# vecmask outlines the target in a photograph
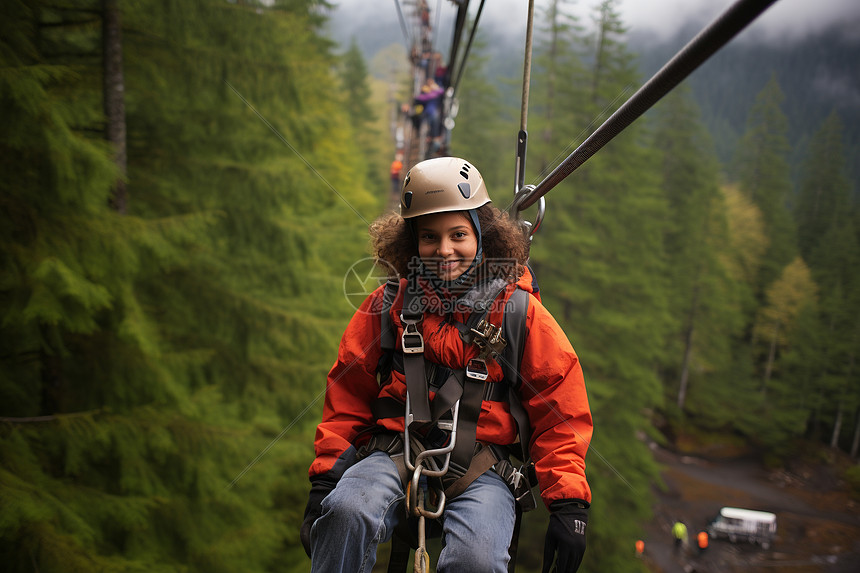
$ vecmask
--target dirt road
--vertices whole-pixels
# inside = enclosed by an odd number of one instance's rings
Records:
[[[823,471],[808,470],[797,473],[765,471],[757,460],[730,460],[710,461],[675,454],[655,447],[656,459],[665,466],[662,475],[666,489],[657,492],[658,504],[646,535],[644,559],[654,573],[713,573],[790,571],[794,573],[860,573],[860,504],[853,502],[832,476]],[[710,540],[708,549],[700,553],[695,544],[695,534],[705,529],[723,505],[774,512],[777,516],[777,538],[768,550],[748,544],[732,544],[725,540]],[[684,551],[675,552],[670,531],[672,524],[678,519],[687,525],[691,545]]]

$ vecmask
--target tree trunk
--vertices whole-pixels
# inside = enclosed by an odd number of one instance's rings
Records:
[[[853,439],[851,448],[850,455],[852,459],[856,459],[858,454],[858,449],[860,449],[860,406],[855,410],[855,414],[854,418],[855,422],[855,427]]]
[[[688,384],[690,364],[691,360],[693,344],[693,338],[695,327],[695,318],[699,291],[699,287],[695,286],[689,314],[687,328],[685,334],[685,345],[677,404],[679,409],[683,410],[685,402]]]
[[[844,410],[845,398],[848,392],[847,393],[847,386],[840,394],[842,399],[838,399],[838,407],[836,419],[834,425],[830,443],[830,448],[837,448],[844,416]],[[846,376],[846,385],[850,384],[851,379],[853,372],[855,361],[853,351],[850,356]]]
[[[830,448],[837,448],[843,420],[843,403],[841,400],[839,403],[835,421],[834,420],[834,424],[830,442]]]
[[[592,103],[597,105],[598,101],[599,82],[603,69],[604,45],[608,26],[607,22],[608,18],[607,14],[608,10],[608,6],[604,3],[600,8],[601,18],[599,25],[599,29],[598,38],[595,56],[594,71],[592,82]]]
[[[120,11],[117,0],[103,0],[102,5],[103,12],[102,27],[103,55],[103,101],[106,120],[105,137],[114,150],[114,160],[118,168],[119,173],[110,202],[111,206],[120,214],[126,214],[128,206],[128,198],[125,179],[127,171],[126,125],[124,101],[124,89]]]

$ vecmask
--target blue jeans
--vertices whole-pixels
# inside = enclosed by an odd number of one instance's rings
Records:
[[[396,467],[386,453],[376,452],[348,468],[333,491],[322,502],[322,515],[313,525],[311,535],[313,572],[370,572],[375,562],[377,546],[389,540],[396,525],[406,517],[402,505],[405,495]],[[441,573],[459,571],[505,573],[509,559],[508,550],[515,522],[515,502],[507,486],[497,474],[489,470],[469,485],[465,491],[447,503],[441,519],[443,548],[438,558],[437,571]]]

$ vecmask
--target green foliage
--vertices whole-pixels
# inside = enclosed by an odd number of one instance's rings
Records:
[[[302,479],[312,456],[312,416],[343,322],[352,310],[342,293],[341,276],[363,253],[364,223],[377,207],[366,190],[364,163],[335,78],[330,43],[319,36],[312,2],[276,3],[270,7],[208,1],[163,4],[144,0],[122,4],[128,145],[129,215],[121,216],[107,205],[117,173],[101,134],[100,19],[97,3],[81,2],[61,11],[40,3],[5,3],[1,20],[16,32],[3,36],[0,105],[9,121],[2,125],[0,244],[0,383],[1,555],[7,570],[122,571],[258,571],[306,565],[297,535],[307,487]]]
[[[737,148],[736,160],[739,187],[760,207],[770,241],[769,249],[764,260],[757,290],[761,292],[767,284],[778,276],[782,268],[794,258],[797,252],[795,230],[788,207],[792,189],[788,160],[788,155],[790,148],[787,136],[788,128],[787,119],[780,107],[784,99],[784,95],[775,77],[771,77],[769,83],[759,94],[750,112],[747,124],[747,130]]]
[[[377,115],[371,105],[372,92],[368,75],[368,69],[358,45],[353,38],[350,47],[342,57],[340,75],[342,85],[339,97],[343,98],[344,105],[354,133],[359,144],[359,148],[367,164],[366,172],[368,180],[372,181],[382,189],[383,182],[374,160],[378,152],[376,148],[379,135],[374,129],[374,125]]]
[[[852,493],[855,499],[860,499],[860,465],[855,464],[842,474],[842,478],[847,482]]]
[[[712,410],[714,398],[709,381],[719,372],[733,337],[738,335],[743,323],[738,285],[732,278],[724,248],[729,239],[730,227],[725,200],[718,185],[719,178],[715,155],[687,86],[682,85],[669,95],[659,109],[655,146],[663,151],[662,168],[663,184],[670,206],[670,216],[667,222],[665,243],[669,296],[672,315],[679,318],[674,336],[669,339],[668,360],[663,375],[667,385],[667,397],[681,409],[687,409],[695,415]]]
[[[583,566],[586,571],[627,571],[639,569],[629,548],[640,535],[636,523],[647,518],[650,510],[650,483],[658,474],[646,444],[636,438],[637,432],[648,425],[651,411],[662,402],[661,384],[655,372],[665,360],[663,344],[673,323],[668,311],[662,225],[669,207],[660,189],[657,155],[646,144],[650,136],[640,125],[632,126],[553,191],[546,220],[533,245],[532,256],[544,301],[566,331],[582,360],[596,428],[588,459],[588,475],[595,494],[589,526],[589,548]],[[590,107],[590,101],[612,101],[619,86],[635,82],[630,56],[623,49],[610,5],[600,14],[607,24],[602,30],[607,37],[591,46],[605,51],[588,68],[597,92],[582,92],[575,76],[561,76],[555,88],[561,93],[579,94],[583,106]],[[549,102],[544,80],[549,65],[535,73],[534,101]],[[610,517],[619,510],[633,518],[622,523]],[[579,108],[567,101],[566,108]]]
[[[130,205],[124,217],[108,206],[119,173],[103,136],[100,2],[84,0],[55,3],[10,0],[0,10],[0,388],[0,557],[8,571],[303,571],[308,564],[297,538],[323,382],[351,306],[342,293],[343,275],[364,254],[365,225],[380,207],[374,158],[382,136],[373,129],[366,66],[355,45],[340,57],[320,34],[320,2],[159,2],[144,0],[122,3]],[[738,154],[735,186],[721,185],[713,152],[690,95],[679,89],[650,117],[632,126],[551,193],[547,218],[531,253],[545,303],[564,327],[583,361],[596,428],[587,465],[594,496],[584,571],[640,571],[630,549],[650,511],[650,487],[659,472],[642,437],[660,419],[683,435],[728,437],[787,458],[804,432],[841,446],[840,423],[860,406],[857,359],[860,348],[860,215],[852,202],[839,117],[830,116],[810,142],[790,142],[779,84],[773,78],[753,106]],[[537,182],[639,83],[614,1],[597,5],[590,35],[559,0],[543,12],[533,74],[528,176]],[[516,124],[488,73],[487,39],[478,36],[458,95],[461,103],[451,149],[479,165],[498,204],[511,186]],[[522,570],[539,570],[546,511],[529,513],[519,546]],[[792,194],[788,159],[806,151],[796,197]],[[674,406],[685,369],[688,389],[681,408]]]
[[[850,187],[846,172],[846,165],[842,141],[842,124],[837,114],[831,114],[813,138],[807,159],[795,209],[795,219],[797,223],[799,246],[803,255],[807,258],[828,229],[845,224],[849,215],[850,197]]]

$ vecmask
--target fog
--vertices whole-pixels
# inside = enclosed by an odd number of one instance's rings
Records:
[[[740,40],[773,43],[791,42],[836,26],[843,32],[860,41],[860,0],[778,0],[739,36]],[[706,25],[734,3],[726,0],[620,0],[618,10],[629,32],[636,34],[650,34],[660,39],[672,37],[685,25],[690,23]],[[381,21],[391,21],[392,36],[401,37],[401,29],[397,16],[397,2],[407,16],[412,8],[400,0],[331,0],[337,6],[332,15],[333,26],[349,35],[360,35],[361,28],[370,25],[377,27]],[[515,38],[524,35],[528,4],[526,0],[487,0],[481,18],[481,23],[501,34]],[[449,0],[428,0],[434,24],[439,17],[439,33],[444,36],[456,12],[456,6]],[[572,2],[566,10],[588,25],[592,16],[592,8],[598,1],[581,1]],[[548,5],[550,0],[535,0],[536,12]],[[474,17],[480,4],[478,0],[470,2],[470,12]]]

